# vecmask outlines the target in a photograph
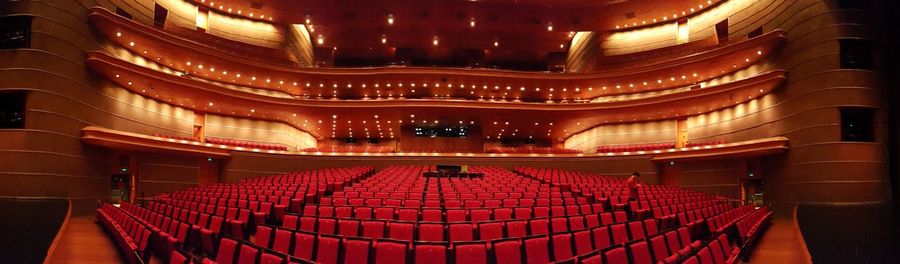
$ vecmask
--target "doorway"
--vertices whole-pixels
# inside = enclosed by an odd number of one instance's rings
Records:
[[[115,204],[119,204],[124,201],[125,202],[129,202],[131,193],[131,176],[127,174],[113,174],[111,177],[110,203]]]

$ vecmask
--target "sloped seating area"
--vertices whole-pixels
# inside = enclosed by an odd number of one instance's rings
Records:
[[[490,148],[485,151],[488,153],[498,153],[521,154],[578,154],[584,152],[577,150],[573,149],[559,148],[548,147],[530,146],[522,146],[518,147],[498,147]]]
[[[145,208],[123,203],[122,209],[106,205],[98,209],[98,217],[117,213],[116,221],[133,222],[125,236],[137,241],[146,235],[144,247],[124,247],[146,259],[151,253],[172,263],[523,263],[579,262],[584,263],[678,263],[697,260],[716,264],[736,260],[749,244],[746,235],[752,235],[771,213],[767,210],[746,206],[734,207],[734,203],[723,198],[678,188],[648,185],[641,186],[638,201],[628,201],[623,179],[581,172],[522,167],[509,170],[493,167],[471,167],[468,172],[484,174],[482,178],[424,177],[424,172],[436,170],[434,166],[391,166],[376,172],[372,167],[336,168],[246,179],[237,183],[222,183],[199,187],[159,196]],[[147,233],[135,232],[134,225]]]

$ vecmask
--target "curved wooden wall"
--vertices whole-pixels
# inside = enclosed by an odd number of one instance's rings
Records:
[[[890,199],[884,129],[884,104],[877,72],[839,69],[837,39],[844,37],[873,38],[862,22],[864,15],[856,11],[836,10],[824,0],[759,0],[729,16],[731,39],[740,38],[761,25],[765,30],[783,29],[788,32],[788,42],[780,56],[773,63],[775,67],[789,70],[789,84],[768,95],[742,105],[688,118],[689,136],[692,141],[724,139],[730,142],[783,135],[791,138],[791,150],[786,154],[762,159],[767,201],[775,203],[777,209],[796,204],[861,204],[886,202]],[[24,14],[34,15],[32,49],[0,50],[0,90],[29,90],[26,129],[0,130],[0,144],[0,195],[21,196],[61,196],[89,202],[109,195],[109,165],[119,153],[83,144],[80,139],[81,128],[91,125],[138,133],[191,134],[193,111],[151,100],[115,86],[86,68],[84,51],[104,49],[103,36],[91,27],[86,17],[88,8],[97,5],[114,10],[112,3],[104,0],[30,1],[0,2],[1,15]],[[591,171],[623,176],[634,170],[650,175],[646,180],[652,183],[659,182],[655,175],[656,167],[647,157],[635,156],[597,159],[547,160],[519,158],[474,159],[470,158],[324,157],[301,157],[272,154],[241,153],[221,166],[221,179],[231,181],[247,177],[307,169],[368,164],[372,165],[455,163],[504,166],[526,165]],[[200,161],[161,155],[141,155],[136,162],[143,176],[140,183],[145,192],[168,191],[196,184]],[[738,181],[735,162],[684,162],[681,184],[689,188],[717,193],[735,192]],[[875,143],[840,142],[838,108],[842,106],[876,107],[879,126]],[[692,38],[703,36],[702,30],[692,27]],[[276,129],[287,138],[302,138]],[[132,12],[139,22],[148,19]],[[132,9],[146,8],[133,2]],[[215,120],[212,124],[228,123]]]

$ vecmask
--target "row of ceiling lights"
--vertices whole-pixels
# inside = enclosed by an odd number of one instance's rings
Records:
[[[643,19],[640,24],[636,22],[625,23],[621,25],[616,25],[615,28],[620,29],[634,27],[647,25],[648,21]],[[704,8],[704,4],[699,4],[697,8],[690,8],[681,12],[682,17],[695,13],[695,11],[701,10]],[[659,21],[668,21],[670,18],[670,16],[664,16],[660,19],[655,18],[651,19],[651,23],[656,23]],[[672,14],[671,19],[676,19],[679,17],[677,13],[676,14]],[[712,5],[713,1],[707,0],[707,7]]]
[[[212,9],[218,9],[219,11],[226,12],[232,14],[243,15],[242,9],[234,8],[230,6],[226,7],[226,6],[221,4],[217,6],[214,0],[210,0],[208,3],[206,0],[200,0],[201,4],[205,4],[207,6]],[[270,16],[266,16],[262,14],[255,14],[252,12],[250,12],[246,15],[250,18],[264,20],[272,21],[274,17]]]
[[[652,81],[642,81],[637,84],[630,82],[626,85],[620,84],[615,85],[616,93],[621,92],[624,86],[626,91],[629,87],[634,92],[638,91],[636,87],[642,85],[647,88],[656,87],[665,87],[664,81],[673,82],[679,81],[677,77],[672,76],[668,78],[658,78],[654,84]],[[201,73],[207,75],[217,73],[216,67],[206,67],[202,64],[193,65],[191,61],[186,61],[185,64],[188,68],[182,68],[183,71],[189,72],[193,69],[193,73]],[[273,85],[277,88],[284,88],[281,86],[288,82],[293,86],[297,87],[300,85],[297,81],[287,82],[283,80],[279,80],[273,84],[272,78],[264,78],[265,86],[269,86]],[[238,78],[246,78],[250,80],[246,81],[248,85],[260,86],[254,82],[258,81],[256,76],[244,76],[240,73],[233,73],[234,78],[230,79],[232,83],[238,83]],[[689,82],[693,83],[705,77],[695,73],[689,74],[681,74],[680,79],[687,82],[688,76],[695,78]],[[222,76],[231,76],[227,70],[218,69],[218,74]],[[603,93],[609,93],[609,88],[614,86],[602,86]],[[129,41],[127,46],[135,47],[135,41]],[[761,50],[756,50],[756,56],[762,56],[763,54]],[[423,82],[419,84],[422,87],[429,87],[428,83]],[[319,88],[324,88],[326,83],[320,82],[318,85]],[[472,89],[477,89],[478,85],[472,84],[468,86]],[[535,87],[533,92],[541,92],[541,87]],[[340,86],[334,81],[331,88],[337,88]],[[311,88],[313,83],[306,82],[305,87]],[[441,87],[441,83],[433,83],[432,87]],[[123,36],[122,32],[117,32],[116,35],[119,39]],[[417,87],[415,81],[408,84],[411,87]],[[556,88],[550,87],[546,90],[553,93]],[[404,87],[404,82],[398,82],[397,87]],[[345,88],[352,88],[354,84],[347,83]],[[467,86],[464,84],[458,84],[458,88],[462,89]],[[480,85],[485,91],[490,87],[487,85]],[[576,87],[573,89],[576,93],[581,91],[580,87]],[[496,90],[500,89],[501,85],[495,85],[492,87]],[[359,87],[367,88],[367,83],[362,83]],[[519,91],[526,91],[525,86],[520,86]],[[595,87],[591,86],[586,89],[589,91],[593,91]],[[752,61],[748,56],[744,61],[748,63]],[[374,88],[380,88],[380,83],[375,83]],[[444,85],[451,88],[455,85],[451,83]],[[392,87],[391,82],[384,85],[388,88]],[[512,86],[506,85],[506,90],[512,90]],[[568,88],[564,87],[561,92],[568,92]],[[143,54],[147,55],[148,51],[144,49]],[[731,68],[738,68],[735,63]],[[382,92],[379,89],[378,93]],[[220,76],[218,79],[222,80]],[[336,94],[338,92],[332,91]],[[404,95],[401,93],[401,97]],[[552,94],[549,96],[552,98]]]

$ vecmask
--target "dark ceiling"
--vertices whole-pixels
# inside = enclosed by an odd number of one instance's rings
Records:
[[[467,67],[490,67],[521,70],[547,70],[548,66],[563,64],[573,33],[577,31],[613,31],[617,25],[652,23],[652,19],[692,10],[699,11],[700,6],[707,7],[720,1],[695,0],[685,1],[657,0],[475,0],[470,1],[450,0],[421,1],[409,0],[366,1],[356,0],[313,0],[295,1],[273,0],[215,0],[215,9],[250,10],[274,22],[293,24],[306,24],[309,28],[319,61],[324,61],[326,66],[351,67],[398,65]],[[199,4],[208,6],[211,1],[194,0]]]

